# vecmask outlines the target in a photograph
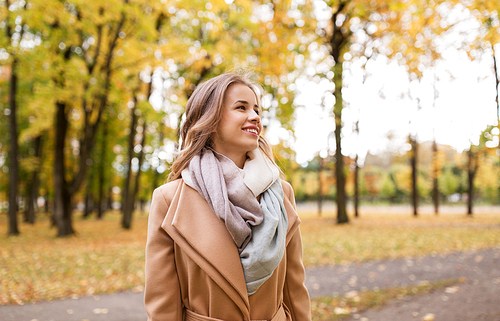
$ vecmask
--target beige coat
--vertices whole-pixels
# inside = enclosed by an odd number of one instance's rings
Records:
[[[281,181],[285,195],[284,201],[289,223],[286,241],[286,250],[282,260],[271,277],[253,295],[248,296],[241,264],[237,248],[225,226],[217,217],[203,197],[179,178],[154,190],[149,219],[146,252],[146,266],[145,305],[149,321],[217,320],[238,321],[258,320],[295,321],[307,321],[311,319],[309,296],[304,284],[305,273],[302,261],[302,243],[298,226],[300,222],[295,209],[295,204],[292,187],[287,182]]]

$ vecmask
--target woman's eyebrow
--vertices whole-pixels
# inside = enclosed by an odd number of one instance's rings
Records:
[[[239,103],[245,104],[247,105],[251,105],[245,100],[238,100],[234,102],[233,105],[233,106]],[[259,108],[261,108],[256,104],[255,103],[254,107]]]
[[[234,102],[233,105],[235,105],[239,103],[248,104],[246,105],[250,104],[246,101],[244,100],[238,100]]]

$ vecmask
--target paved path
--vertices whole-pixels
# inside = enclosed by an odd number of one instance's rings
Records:
[[[441,289],[429,294],[406,298],[390,302],[387,306],[379,310],[372,309],[360,314],[354,314],[349,318],[343,321],[418,321],[423,320],[448,321],[473,321],[477,320],[488,321],[500,321],[500,288],[499,279],[477,278],[458,285],[444,289]]]
[[[425,281],[430,282],[465,277],[467,281],[454,288],[455,293],[447,293],[442,289],[431,294],[397,300],[380,310],[370,310],[360,314],[355,314],[348,320],[375,321],[390,321],[421,320],[429,314],[435,314],[435,321],[487,320],[500,321],[500,248],[490,249],[440,255],[352,264],[344,266],[324,267],[308,269],[306,283],[312,297],[338,295],[354,290],[359,291],[390,287],[418,284]],[[45,302],[20,306],[0,306],[0,321],[80,321],[84,320],[95,321],[145,321],[146,317],[142,301],[143,293],[124,292],[115,294]]]
[[[306,284],[312,297],[321,296],[336,296],[353,290],[361,291],[379,288],[399,287],[418,284],[427,281],[432,282],[443,280],[458,279],[462,277],[472,280],[487,278],[500,282],[500,248],[463,252],[458,252],[445,255],[440,254],[415,258],[367,262],[342,266],[312,268],[307,271]]]

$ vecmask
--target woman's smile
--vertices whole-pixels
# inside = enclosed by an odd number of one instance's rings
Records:
[[[243,128],[243,131],[245,131],[253,135],[258,137],[259,132],[259,128],[256,126],[247,126],[249,127]]]

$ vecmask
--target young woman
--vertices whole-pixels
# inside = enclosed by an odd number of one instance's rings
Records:
[[[261,134],[260,101],[253,84],[243,76],[227,73],[211,79],[196,88],[186,105],[186,119],[181,130],[181,152],[172,167],[169,182],[154,191],[149,217],[146,259],[145,307],[150,321],[195,321],[210,320],[243,321],[258,320],[287,321],[307,321],[311,319],[309,296],[304,284],[305,274],[302,262],[302,245],[292,186],[279,178],[279,170],[272,159],[271,149]]]

